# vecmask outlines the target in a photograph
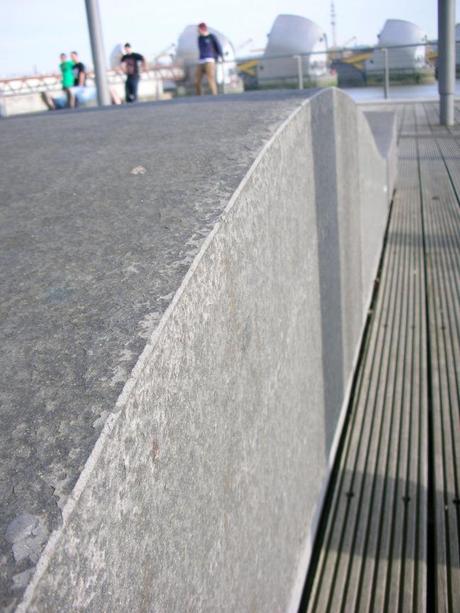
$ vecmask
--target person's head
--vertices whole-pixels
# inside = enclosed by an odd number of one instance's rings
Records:
[[[60,56],[60,60],[61,62],[65,62],[67,58],[67,55],[65,53],[61,53]]]
[[[76,51],[72,51],[70,54],[71,59],[75,62],[78,62],[78,53]]]
[[[132,48],[130,44],[131,43],[125,43],[124,48],[125,55],[126,54],[128,54],[132,52]]]
[[[208,33],[208,28],[206,24],[207,23],[201,22],[202,23],[198,24],[198,33],[201,35],[207,35]]]

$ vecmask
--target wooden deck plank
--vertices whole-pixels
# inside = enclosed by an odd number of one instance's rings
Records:
[[[414,327],[413,344],[411,351],[413,356],[411,376],[411,401],[412,437],[407,447],[408,474],[406,479],[409,486],[407,493],[408,503],[413,505],[414,511],[410,517],[406,516],[407,548],[403,555],[405,561],[401,608],[403,612],[417,611],[422,603],[426,602],[427,542],[428,486],[428,441],[427,436],[428,404],[426,340],[427,336],[426,325],[424,263],[421,220],[419,215],[414,214],[414,231],[419,238],[412,272],[414,279]],[[420,207],[420,198],[417,203]]]
[[[382,410],[387,398],[394,396],[394,382],[390,366],[395,362],[400,362],[398,348],[394,338],[383,340],[390,343],[390,352],[382,353],[382,345],[376,347],[377,353],[382,354],[381,370],[385,375],[385,380],[376,386],[372,398],[368,398],[363,408],[364,412],[373,409],[375,423],[363,456],[362,478],[360,485],[359,502],[353,522],[354,527],[353,540],[353,556],[348,569],[347,588],[342,600],[342,610],[350,610],[358,605],[360,597],[360,578],[363,569],[362,564],[368,557],[369,536],[379,527],[375,525],[375,520],[379,515],[374,512],[382,493],[384,480],[383,474],[385,469],[387,448],[385,443],[391,435],[393,412]],[[405,254],[402,252],[398,267],[399,285],[396,285],[396,299],[393,305],[392,320],[404,311],[401,305],[405,300],[403,272],[405,268]],[[399,324],[387,324],[392,328],[391,333],[397,334],[405,326],[399,320]],[[393,238],[391,231],[388,240],[392,242]],[[397,233],[405,231],[403,225]],[[384,387],[385,393],[381,393],[380,387]]]
[[[460,197],[460,144],[453,139],[437,139],[437,145],[450,177],[457,199]]]
[[[330,515],[325,538],[326,545],[321,552],[317,575],[320,579],[313,588],[308,611],[327,610],[329,601],[335,582],[335,571],[344,528],[354,496],[352,498],[354,468],[361,438],[369,431],[372,415],[370,411],[363,414],[359,409],[359,399],[351,409],[351,417],[340,465],[337,482],[331,507],[333,510]],[[397,293],[394,281],[395,269],[394,260],[392,258],[393,266],[387,266],[382,273],[380,283],[378,318],[380,325],[374,327],[368,338],[365,354],[374,355],[378,344],[383,342],[385,351],[389,351],[389,344],[379,338],[384,337],[392,330],[388,325],[388,315],[391,305],[391,301],[396,299]],[[357,399],[377,393],[377,385],[380,375],[379,366],[373,359],[364,359],[364,365],[359,377],[356,395]]]
[[[353,515],[356,504],[355,487],[356,470],[360,450],[362,446],[362,441],[367,439],[371,430],[374,416],[372,411],[364,412],[359,405],[353,409],[354,420],[354,426],[348,431],[353,434],[348,439],[344,456],[344,462],[341,468],[340,483],[337,489],[338,496],[335,502],[337,511],[330,529],[327,560],[325,567],[325,575],[333,578],[328,594],[324,589],[323,594],[316,606],[326,608],[330,608],[330,600],[334,597],[335,579],[339,569],[340,558],[339,554],[346,544],[344,540],[346,535],[349,531],[348,526],[348,516]],[[381,375],[377,365],[371,359],[368,363],[368,368],[363,370],[364,375],[361,384],[362,393],[367,396],[372,388],[377,386],[375,382]],[[372,338],[370,352],[372,355],[379,340],[379,330]],[[382,281],[383,286],[389,284],[393,289],[393,293],[389,297],[396,297],[395,284],[383,276]],[[381,316],[382,320],[387,319],[388,300],[386,307],[382,308]],[[380,334],[385,335],[392,327],[381,326]],[[386,342],[385,346],[387,352],[390,344]],[[341,593],[339,588],[336,593]]]
[[[390,574],[391,564],[390,550],[392,538],[393,516],[393,507],[395,494],[399,486],[398,479],[398,469],[401,416],[400,405],[404,372],[404,357],[403,352],[405,341],[407,300],[403,300],[397,306],[399,313],[394,320],[398,322],[394,341],[396,350],[388,366],[393,376],[391,384],[392,396],[385,399],[383,410],[391,415],[390,427],[386,437],[385,453],[381,475],[384,480],[383,494],[380,512],[378,568],[377,573],[382,576],[382,580],[377,583],[371,607],[378,611],[383,609],[387,591],[386,585]],[[406,299],[408,295],[406,290],[407,278],[406,270],[410,253],[407,242],[403,238],[409,234],[409,219],[404,208],[400,206],[396,210],[396,206],[401,203],[395,201],[395,214],[401,217],[402,222],[399,230],[395,234],[395,243],[402,257],[399,273],[401,281],[400,293]],[[401,144],[402,157],[409,157],[409,143],[407,140]]]
[[[400,493],[401,487],[405,482],[400,473],[392,474],[386,474],[388,482],[388,492],[385,499],[385,503],[381,510],[382,524],[379,537],[378,564],[371,591],[373,599],[369,610],[385,610],[389,601],[398,602],[400,593],[400,559],[394,550],[396,545],[400,548],[404,542],[396,519],[402,515],[397,512],[399,502],[403,505]],[[406,215],[413,228],[416,223],[418,211],[420,206],[418,185],[417,162],[414,139],[406,140],[401,143],[400,181],[395,202],[395,215],[398,207],[401,215]],[[400,237],[401,249],[411,246],[420,253],[421,245],[414,235],[414,230],[409,227]],[[389,445],[389,463],[398,466],[398,453]],[[403,352],[405,360],[412,362],[411,351]],[[397,442],[399,451],[400,432],[396,431],[392,433]],[[402,290],[409,295],[411,289],[406,286]],[[413,270],[413,262],[407,266],[407,270]],[[397,400],[401,404],[401,395]],[[411,518],[415,524],[415,518]]]
[[[421,159],[420,163],[422,188],[424,204],[427,262],[428,275],[430,279],[428,297],[430,311],[432,315],[430,323],[431,355],[431,366],[433,385],[433,429],[435,433],[435,472],[436,494],[438,600],[441,610],[460,611],[460,544],[458,518],[458,506],[454,502],[458,497],[458,448],[457,444],[459,403],[458,364],[459,341],[458,320],[460,313],[460,304],[457,291],[460,280],[457,256],[459,248],[460,217],[457,198],[437,142],[420,143]]]
[[[420,408],[414,400],[413,377],[414,348],[415,338],[420,332],[415,319],[416,307],[418,301],[417,282],[423,271],[423,265],[417,270],[417,262],[423,262],[420,257],[423,252],[423,246],[418,219],[420,202],[418,197],[407,199],[408,194],[403,192],[406,207],[412,206],[408,213],[410,223],[406,236],[401,239],[409,243],[409,257],[406,268],[406,290],[408,298],[408,311],[406,319],[406,344],[401,344],[402,358],[404,362],[404,371],[401,383],[401,393],[398,399],[400,418],[398,441],[398,469],[393,506],[392,544],[390,558],[391,562],[386,605],[387,610],[398,610],[406,595],[414,594],[414,572],[411,572],[411,559],[408,551],[410,544],[408,526],[417,526],[417,509],[414,503],[413,490],[418,490],[418,482],[411,483],[409,476],[410,468],[411,445],[416,434],[414,410],[418,414]],[[418,556],[418,551],[414,551],[416,561]],[[416,176],[413,167],[412,171],[416,182]]]

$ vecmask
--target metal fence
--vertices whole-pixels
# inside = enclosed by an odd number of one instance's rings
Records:
[[[389,97],[390,86],[427,84],[435,83],[436,77],[437,48],[435,44],[425,44],[389,46],[385,47],[362,47],[335,49],[315,53],[239,59],[236,64],[237,75],[242,79],[244,89],[293,88],[303,89],[313,87],[321,87],[333,85],[342,88],[381,86],[384,97]],[[460,65],[460,41],[457,45],[457,65]],[[224,92],[228,89],[224,80],[221,85]]]
[[[57,73],[40,75],[23,76],[5,79],[0,79],[0,96],[7,97],[54,91],[61,88],[61,76]],[[146,81],[153,80],[164,82],[178,82],[184,79],[184,69],[178,66],[173,65],[169,66],[151,66],[147,72],[141,74],[141,78]],[[107,71],[107,80],[110,85],[122,84],[125,78],[123,74],[114,70]],[[87,82],[88,86],[94,86],[94,73],[90,71],[87,76]]]
[[[360,47],[333,49],[301,54],[291,54],[225,59],[217,65],[217,79],[219,90],[222,94],[253,90],[297,88],[303,89],[333,86],[341,88],[381,88],[382,97],[389,97],[391,86],[433,85],[436,80],[437,47],[435,43],[418,44],[371,47]],[[175,96],[192,95],[196,92],[195,79],[197,64],[190,62],[182,66],[184,73],[183,77],[166,87]],[[460,64],[460,41],[457,45],[457,64]],[[204,77],[204,92],[209,93]]]

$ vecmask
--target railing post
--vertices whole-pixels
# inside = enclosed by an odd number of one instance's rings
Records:
[[[389,69],[388,52],[388,48],[383,48],[382,51],[384,55],[384,98],[388,100],[389,94]]]
[[[298,89],[302,89],[304,88],[303,79],[303,72],[302,57],[301,55],[298,55],[294,56],[297,61],[298,81]]]
[[[224,94],[225,92],[225,68],[224,63],[225,61],[222,57],[222,60],[216,64],[216,77],[217,89],[219,94]],[[221,80],[219,83],[218,75],[220,71]]]

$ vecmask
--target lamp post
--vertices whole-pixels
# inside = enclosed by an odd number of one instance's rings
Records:
[[[440,100],[440,123],[447,126],[453,125],[455,120],[454,115],[455,73],[456,68],[455,63],[455,0],[438,0],[438,85]]]
[[[388,53],[388,49],[383,47],[382,51],[384,56],[384,98],[388,100],[389,94],[389,68]]]
[[[298,89],[302,90],[304,88],[303,77],[303,69],[302,56],[300,55],[295,55],[294,58],[295,58],[297,62],[298,82]]]
[[[89,32],[95,73],[95,77],[97,92],[98,104],[101,106],[107,106],[111,103],[109,90],[107,80],[107,74],[100,16],[98,2],[97,0],[85,0]]]

